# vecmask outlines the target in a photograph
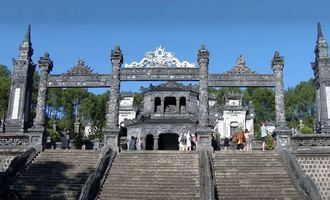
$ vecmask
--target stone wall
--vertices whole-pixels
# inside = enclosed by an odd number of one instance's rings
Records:
[[[328,153],[324,152],[301,152],[295,153],[295,155],[301,167],[307,176],[308,175],[313,180],[319,190],[320,194],[321,195],[323,200],[330,200],[330,150]]]

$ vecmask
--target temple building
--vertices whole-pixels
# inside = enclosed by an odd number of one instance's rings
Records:
[[[185,86],[172,80],[158,86],[151,86],[143,91],[144,99],[144,104],[140,114],[135,118],[126,119],[126,123],[121,123],[122,131],[124,138],[130,139],[132,136],[144,140],[146,145],[146,150],[174,150],[178,149],[178,136],[189,131],[194,135],[198,122],[198,104],[199,104],[197,88],[191,85]],[[219,105],[216,101],[215,95],[209,95],[209,102],[210,109],[209,120],[209,128],[215,128],[221,135],[221,137],[230,137],[237,128],[239,127],[253,131],[254,110],[252,106],[243,106],[242,103],[243,94],[225,94],[225,105]],[[124,102],[128,103],[123,97],[120,104],[121,105],[119,113],[123,113]],[[130,102],[134,102],[132,98]]]
[[[215,106],[213,113],[218,116],[215,123],[215,130],[220,134],[222,138],[231,138],[237,129],[240,128],[243,130],[247,129],[251,132],[252,136],[254,132],[254,116],[255,118],[254,108],[251,102],[247,105],[243,105],[243,95],[238,93],[226,93],[224,99],[225,97],[225,104],[220,106]]]

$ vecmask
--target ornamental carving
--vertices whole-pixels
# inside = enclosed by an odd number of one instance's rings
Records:
[[[246,63],[244,58],[241,54],[237,59],[236,62],[236,66],[234,68],[227,72],[227,73],[232,74],[255,74],[255,72],[250,70],[246,65]]]
[[[145,53],[145,57],[139,62],[133,62],[129,64],[125,64],[124,67],[127,68],[196,68],[196,66],[194,63],[190,63],[186,61],[184,61],[180,62],[178,58],[175,57],[174,53],[170,52],[166,52],[165,49],[160,46],[160,47],[156,48],[155,51],[147,52]]]
[[[294,136],[290,139],[292,139],[292,145],[297,147],[300,146],[330,146],[330,136],[320,136],[317,135],[313,136]]]
[[[92,75],[93,73],[92,69],[90,69],[90,67],[86,65],[84,61],[80,59],[78,59],[77,65],[72,68],[72,69],[67,72],[68,75]]]
[[[28,138],[0,138],[0,146],[28,146],[29,142]]]

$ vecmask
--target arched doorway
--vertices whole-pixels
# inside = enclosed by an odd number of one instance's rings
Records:
[[[234,121],[230,123],[230,135],[231,139],[236,132],[239,125],[239,123],[235,121]]]
[[[159,135],[159,150],[178,150],[179,148],[178,143],[178,139],[179,135],[175,133],[164,133]]]
[[[146,150],[153,150],[154,144],[154,136],[150,134],[146,136]]]

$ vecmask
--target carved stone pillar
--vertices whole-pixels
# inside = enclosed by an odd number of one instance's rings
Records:
[[[178,99],[176,99],[176,113],[180,113],[180,100]]]
[[[22,43],[19,48],[19,55],[18,60],[13,59],[13,71],[11,81],[11,86],[8,103],[8,107],[5,126],[5,131],[9,133],[26,132],[31,125],[30,115],[31,101],[33,81],[33,75],[35,70],[35,66],[32,61],[33,50],[30,35],[30,25]]]
[[[272,61],[272,66],[273,74],[275,81],[275,99],[276,121],[276,127],[275,131],[277,136],[277,148],[289,148],[291,145],[291,132],[287,127],[287,125],[285,117],[284,94],[283,79],[283,71],[284,63],[283,58],[276,50],[274,57]]]
[[[198,111],[199,126],[197,130],[196,131],[199,137],[199,141],[198,148],[210,148],[211,146],[211,131],[208,126],[209,124],[208,113],[209,115],[208,94],[208,72],[209,56],[209,52],[205,47],[203,44],[202,46],[198,53],[199,75],[199,113]]]
[[[198,53],[199,73],[199,116],[198,114],[199,120],[199,126],[202,127],[207,127],[208,125],[208,115],[209,111],[208,104],[208,73],[209,55],[209,51],[205,48],[204,44],[199,51]]]
[[[158,140],[159,138],[158,137],[154,137],[154,145],[153,150],[158,150]]]
[[[108,110],[107,117],[107,121],[106,125],[107,127],[105,131],[105,144],[114,146],[112,147],[116,149],[117,149],[118,144],[117,143],[117,139],[119,132],[119,127],[118,123],[119,111],[120,89],[120,71],[121,65],[123,62],[123,56],[121,50],[117,45],[114,50],[112,50],[110,57],[111,58],[112,68],[112,75],[111,90],[109,102],[107,112]]]
[[[320,23],[318,23],[318,28],[317,39],[315,49],[315,60],[312,64],[312,70],[313,68],[315,78],[314,81],[316,88],[316,92],[315,103],[316,107],[315,118],[316,132],[323,134],[330,134],[330,75],[330,58],[328,54],[328,44],[323,35],[322,32]]]
[[[111,90],[109,102],[108,115],[108,121],[107,126],[110,128],[118,128],[119,105],[120,95],[120,71],[121,65],[123,61],[123,56],[119,46],[116,46],[114,50],[113,49],[111,54],[112,70],[112,77]]]
[[[48,75],[52,69],[53,67],[53,63],[51,59],[50,58],[48,53],[45,53],[43,57],[40,57],[38,64],[39,64],[40,70],[40,77],[38,95],[36,111],[36,114],[34,122],[34,127],[38,128],[40,127],[44,127],[45,119],[45,110],[47,98],[47,87]]]

